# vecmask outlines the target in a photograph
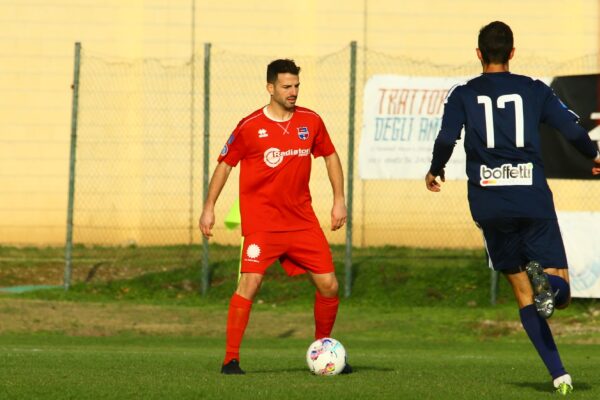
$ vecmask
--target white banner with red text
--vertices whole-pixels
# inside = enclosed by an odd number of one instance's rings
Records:
[[[415,77],[392,75],[375,75],[369,79],[365,86],[363,108],[363,126],[359,150],[359,174],[361,179],[423,179],[429,169],[432,156],[433,145],[441,126],[441,120],[445,99],[450,89],[457,84],[466,82],[467,78],[450,77]],[[466,179],[465,158],[462,135],[457,143],[450,161],[447,165],[445,172],[448,179]]]

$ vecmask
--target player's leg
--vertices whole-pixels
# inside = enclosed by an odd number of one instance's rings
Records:
[[[553,296],[553,301],[555,308],[559,309],[566,308],[570,302],[570,289],[566,255],[557,219],[540,219],[531,221],[525,231],[524,242],[526,254],[529,260],[535,260],[540,263],[544,270],[544,277],[548,280]]]
[[[324,337],[329,337],[336,319],[339,302],[338,293],[338,282],[334,272],[333,258],[327,241],[321,228],[316,227],[305,231],[289,232],[288,237],[289,247],[286,253],[285,259],[281,264],[294,264],[302,268],[308,273],[310,281],[316,289],[314,308],[315,326],[315,340]]]
[[[336,276],[330,248],[321,227],[304,231],[291,233],[290,241],[291,245],[286,254],[285,263],[291,263],[301,267],[307,271],[310,280],[316,289],[314,307],[315,333],[315,339],[330,337],[337,317],[339,305],[338,289],[339,285]],[[347,374],[352,372],[352,368],[347,362],[342,373]]]
[[[226,333],[226,353],[221,372],[225,374],[245,374],[239,366],[241,343],[248,323],[253,301],[260,288],[265,271],[276,259],[280,250],[276,245],[269,245],[272,240],[269,236],[263,233],[259,233],[245,237],[241,261],[241,274],[236,291],[231,298],[229,306]]]
[[[308,271],[309,277],[316,289],[314,308],[315,332],[315,339],[327,337],[331,337],[331,332],[335,323],[339,307],[338,286],[338,282],[334,272],[324,273],[321,274]],[[346,360],[342,374],[349,374],[353,373],[353,368]]]
[[[333,272],[319,274],[308,271],[309,277],[316,289],[314,308],[315,332],[315,339],[319,339],[325,337],[330,337],[337,315],[339,305],[338,288],[338,280]]]
[[[518,305],[520,319],[524,329],[548,370],[554,379],[561,379],[561,377],[568,376],[564,368],[551,331],[546,320],[539,315],[534,304],[534,291],[529,276],[525,271],[525,267],[530,259],[524,250],[523,237],[523,221],[515,219],[502,219],[487,221],[479,221],[478,225],[482,230],[491,268],[501,272],[505,275],[513,290]]]
[[[538,313],[542,318],[547,319],[553,315],[555,308],[555,296],[551,286],[548,274],[545,273],[541,264],[537,261],[529,261],[525,266],[525,271],[528,277],[533,290],[533,298],[536,309]]]
[[[557,268],[552,267],[543,269],[548,276],[549,282],[555,296],[555,309],[563,309],[567,308],[571,301],[570,282],[567,268]]]
[[[248,323],[254,297],[258,291],[262,282],[263,275],[258,273],[242,273],[236,290],[230,300],[227,322],[226,333],[226,353],[221,372],[225,374],[244,374],[244,372],[239,366],[240,355],[239,354],[241,343]]]
[[[263,280],[264,275],[261,273],[254,273],[242,272],[238,284],[235,294],[251,301],[253,301],[255,297],[259,290]]]
[[[563,365],[550,328],[546,320],[539,315],[533,301],[533,290],[526,272],[521,271],[514,273],[504,273],[510,283],[519,307],[519,313],[521,322],[524,329],[545,365],[553,380],[556,388],[562,383],[568,384],[568,390],[572,390],[572,385],[571,378],[566,371]]]
[[[549,284],[553,299],[554,307],[559,309],[567,307],[570,301],[570,290],[566,254],[557,219],[535,219],[528,222],[523,231],[524,244],[526,256],[529,260],[537,260],[544,269],[543,275]],[[549,367],[553,379],[553,383],[558,392],[562,394],[566,394],[573,390],[572,381],[571,376],[565,371],[552,372]]]

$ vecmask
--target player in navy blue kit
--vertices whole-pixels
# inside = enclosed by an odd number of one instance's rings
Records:
[[[523,327],[551,375],[558,393],[566,394],[572,391],[572,380],[562,363],[546,318],[551,316],[555,308],[564,308],[570,303],[570,291],[566,257],[551,193],[546,180],[540,149],[539,124],[545,122],[558,130],[589,160],[593,175],[600,175],[600,154],[596,145],[590,139],[587,131],[577,124],[579,118],[560,101],[549,87],[540,81],[509,73],[509,60],[514,56],[513,35],[510,27],[502,22],[496,21],[483,27],[479,33],[477,55],[483,67],[483,74],[450,90],[446,100],[441,128],[434,145],[431,167],[425,178],[427,189],[434,192],[441,191],[437,177],[444,181],[444,170],[464,126],[465,131],[464,144],[467,158],[468,196],[472,217],[483,233],[491,268],[504,273],[513,289],[519,308],[520,317]]]

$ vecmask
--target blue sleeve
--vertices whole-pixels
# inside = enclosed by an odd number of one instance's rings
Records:
[[[429,172],[437,176],[446,165],[452,154],[457,141],[460,137],[461,132],[466,120],[466,114],[459,93],[459,88],[451,89],[445,103],[440,132],[439,132],[434,144],[431,166]]]
[[[544,92],[542,107],[542,114],[541,122],[545,122],[556,129],[583,155],[592,159],[596,157],[598,150],[596,146],[590,138],[588,133],[583,127],[578,124],[579,116],[569,109],[554,93],[550,88],[543,83],[539,82],[543,87]]]

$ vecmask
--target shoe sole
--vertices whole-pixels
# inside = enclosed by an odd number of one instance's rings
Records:
[[[554,298],[554,293],[553,293],[547,276],[538,262],[532,261],[526,265],[525,269],[532,286],[534,297],[533,299],[538,313],[542,318],[547,319],[551,317],[555,309]]]
[[[221,367],[221,374],[230,375],[244,375],[245,373],[246,372],[239,367],[239,363],[238,361],[237,363],[235,359],[233,361]]]
[[[573,387],[570,385],[566,383],[561,383],[557,389],[556,390],[557,393],[561,395],[567,395],[573,392]]]
[[[246,373],[242,370],[236,371],[227,371],[221,370],[221,374],[228,375],[243,375]]]

